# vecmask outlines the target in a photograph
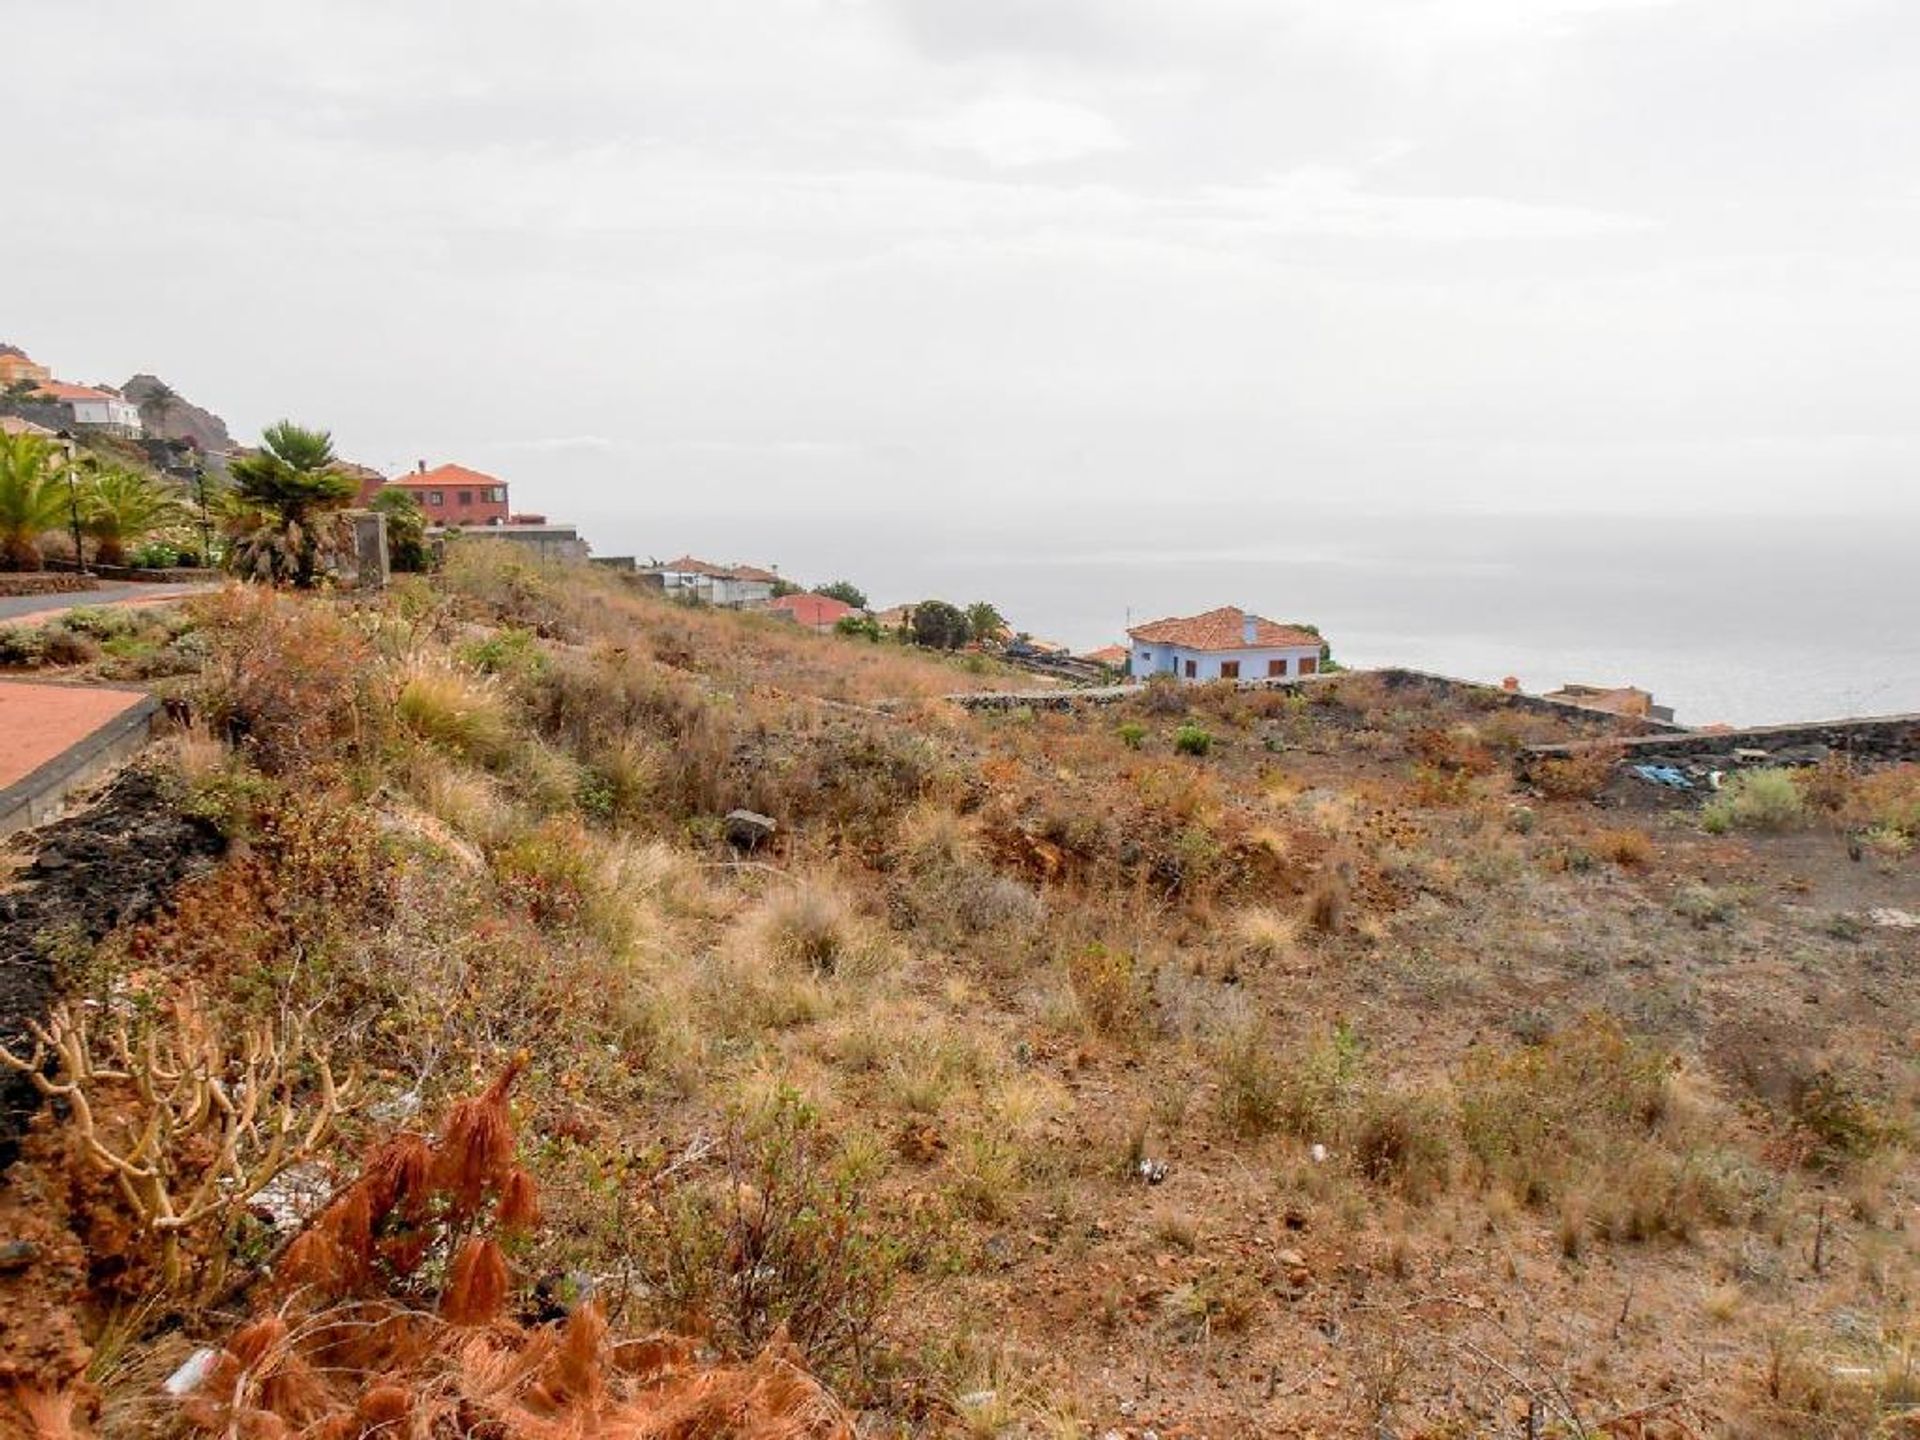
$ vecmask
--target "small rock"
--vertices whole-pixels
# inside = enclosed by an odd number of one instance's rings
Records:
[[[1876,907],[1869,912],[1869,917],[1876,926],[1900,929],[1920,929],[1920,916],[1900,909],[1889,907]]]
[[[1166,1179],[1169,1167],[1164,1161],[1144,1157],[1138,1162],[1137,1173],[1148,1185],[1158,1185]]]
[[[735,809],[724,817],[724,835],[728,843],[736,849],[745,852],[752,852],[770,840],[777,831],[777,822],[771,817],[743,809]]]
[[[0,1270],[16,1270],[30,1265],[39,1257],[40,1249],[33,1241],[15,1239],[0,1244]]]
[[[1324,1163],[1328,1157],[1327,1147],[1321,1143],[1314,1143],[1310,1148],[1311,1159],[1316,1163]]]

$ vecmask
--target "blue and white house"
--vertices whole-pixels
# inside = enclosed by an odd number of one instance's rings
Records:
[[[1188,681],[1289,678],[1318,673],[1323,641],[1317,633],[1300,627],[1280,624],[1234,607],[1224,607],[1195,616],[1164,619],[1129,629],[1129,667],[1135,679],[1166,673]]]

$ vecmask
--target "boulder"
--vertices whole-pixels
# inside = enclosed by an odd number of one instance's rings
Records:
[[[743,809],[736,809],[724,816],[724,835],[728,843],[736,849],[745,852],[753,852],[772,839],[777,830],[777,822],[770,817]]]

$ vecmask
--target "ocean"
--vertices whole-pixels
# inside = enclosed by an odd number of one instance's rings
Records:
[[[1316,623],[1344,665],[1397,664],[1490,682],[1514,675],[1530,691],[1570,682],[1640,685],[1683,722],[1748,724],[1920,710],[1920,521],[1833,516],[1364,514],[1286,506],[1068,510],[1038,497],[1018,514],[958,505],[940,521],[869,508],[839,513],[828,499],[806,512],[584,516],[597,552],[771,563],[804,584],[851,578],[878,607],[937,595],[961,604],[988,598],[1019,628],[1082,650],[1121,641],[1128,624],[1233,604],[1279,620]]]

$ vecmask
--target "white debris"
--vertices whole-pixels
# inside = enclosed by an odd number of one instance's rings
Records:
[[[1310,1148],[1311,1159],[1316,1163],[1324,1163],[1328,1157],[1327,1147],[1321,1143],[1314,1143]]]
[[[422,1098],[418,1090],[410,1090],[369,1106],[367,1113],[371,1118],[384,1124],[399,1124],[409,1119],[421,1108]]]
[[[276,1231],[290,1231],[300,1226],[331,1199],[334,1187],[330,1171],[317,1164],[309,1162],[290,1167],[271,1180],[250,1198],[249,1204],[266,1212],[270,1223]]]
[[[1920,929],[1920,916],[1900,909],[1889,907],[1873,908],[1869,913],[1870,918],[1875,925],[1889,928],[1906,929]]]
[[[193,1352],[184,1363],[169,1376],[162,1387],[169,1396],[179,1397],[187,1395],[198,1389],[211,1372],[220,1352],[212,1348],[203,1347]]]

